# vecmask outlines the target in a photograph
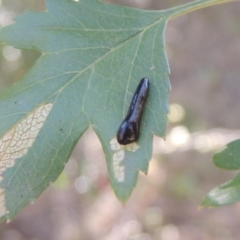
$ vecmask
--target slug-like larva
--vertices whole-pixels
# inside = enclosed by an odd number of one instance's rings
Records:
[[[138,86],[134,95],[126,117],[123,121],[119,128],[117,135],[117,139],[120,145],[125,145],[129,144],[138,140],[140,131],[140,127],[141,119],[145,103],[148,95],[150,83],[148,78],[142,78]]]

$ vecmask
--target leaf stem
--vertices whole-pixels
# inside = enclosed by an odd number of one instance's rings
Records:
[[[228,2],[239,1],[237,0],[199,0],[192,2],[176,7],[172,8],[168,10],[166,10],[170,17],[170,19],[173,19],[179,16],[196,10],[206,7],[223,3]]]

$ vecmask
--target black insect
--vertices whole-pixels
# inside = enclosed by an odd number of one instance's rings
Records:
[[[134,95],[126,117],[123,121],[119,128],[117,135],[117,139],[119,143],[119,144],[124,145],[137,141],[139,137],[140,131],[140,127],[141,119],[145,103],[148,95],[150,83],[148,78],[142,78],[136,90]]]

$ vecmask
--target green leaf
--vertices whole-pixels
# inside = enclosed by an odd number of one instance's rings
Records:
[[[239,200],[240,202],[240,174],[238,174],[235,178],[228,182],[220,186],[215,188],[209,192],[209,193],[203,201],[201,205],[201,207],[214,207],[221,206],[238,202]]]
[[[228,182],[222,185],[211,190],[203,201],[201,206],[206,207],[213,207],[225,205],[235,203],[239,201],[240,201],[240,174],[238,174],[235,178]],[[227,143],[227,148],[220,152],[214,155],[213,159],[214,163],[217,167],[229,170],[239,170],[240,168],[240,140],[236,140],[228,144]]]
[[[77,142],[86,129],[91,125],[101,141],[106,158],[111,184],[118,198],[122,201],[127,201],[136,183],[139,170],[147,172],[149,159],[151,159],[153,134],[160,136],[165,136],[168,108],[168,94],[170,87],[168,76],[169,68],[165,52],[164,35],[166,24],[169,19],[202,7],[224,2],[226,0],[211,0],[197,1],[175,8],[164,11],[146,11],[107,4],[94,0],[47,0],[47,12],[28,12],[16,18],[16,23],[0,30],[0,40],[17,48],[35,49],[43,53],[35,65],[22,81],[0,94],[0,152],[1,156],[0,181],[0,217],[10,220],[25,206],[36,199],[47,186],[57,178],[63,169]],[[142,77],[148,77],[151,82],[150,92],[142,122],[140,140],[135,144],[124,148],[117,143],[115,138],[117,130],[127,111],[136,87]]]
[[[214,155],[213,159],[214,163],[217,167],[229,170],[239,170],[240,168],[240,140],[236,140],[232,142],[228,144],[227,143],[227,148],[222,151],[221,152]]]

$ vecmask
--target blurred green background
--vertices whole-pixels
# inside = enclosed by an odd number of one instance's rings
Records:
[[[239,239],[240,233],[240,204],[213,209],[197,209],[202,200],[211,189],[233,177],[237,173],[217,169],[211,161],[212,155],[230,141],[240,137],[240,103],[240,2],[234,2],[211,7],[187,14],[169,22],[166,31],[166,43],[171,72],[170,78],[173,89],[170,93],[171,114],[169,118],[168,134],[166,142],[159,138],[155,138],[153,159],[150,163],[148,175],[140,174],[138,184],[128,202],[123,206],[116,198],[109,184],[104,155],[99,141],[93,131],[89,129],[80,140],[69,161],[59,179],[46,190],[33,205],[29,205],[10,223],[1,223],[0,228],[0,240],[133,240],[220,240]],[[6,45],[1,45],[0,70],[0,88],[4,89],[19,81],[34,64],[40,53],[29,51],[18,50]],[[41,11],[45,9],[45,2],[41,0],[36,1],[28,0],[1,0],[0,5],[0,23],[1,27],[13,22],[15,16],[27,10]],[[182,0],[161,1],[153,0],[117,0],[108,2],[145,9],[164,9],[180,5],[187,2]]]

